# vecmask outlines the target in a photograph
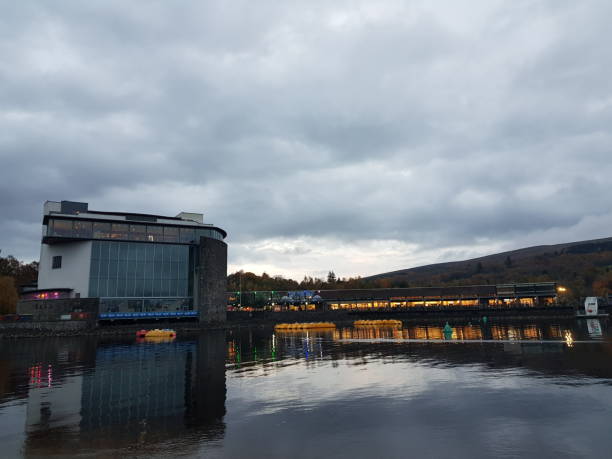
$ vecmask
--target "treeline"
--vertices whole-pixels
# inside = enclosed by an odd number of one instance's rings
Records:
[[[276,291],[340,289],[381,288],[387,288],[391,286],[390,282],[386,279],[367,280],[359,277],[340,278],[331,270],[325,278],[306,276],[300,281],[286,278],[280,275],[271,276],[264,272],[261,276],[251,272],[238,271],[232,274],[228,275],[228,291],[232,292],[245,291]]]
[[[574,300],[593,295],[604,297],[612,293],[612,251],[599,248],[589,253],[577,250],[555,251],[524,257],[514,257],[509,255],[501,259],[495,256],[485,257],[479,260],[465,261],[447,265],[442,268],[435,265],[415,268],[402,273],[381,274],[375,279],[387,281],[390,287],[442,286],[465,285],[479,285],[512,283],[557,282],[567,288],[567,298]]]
[[[228,291],[241,291],[304,290],[339,289],[396,288],[500,284],[509,283],[556,282],[568,289],[565,295],[568,300],[577,301],[581,298],[592,295],[604,297],[612,293],[612,250],[607,246],[597,246],[590,243],[588,249],[580,245],[564,250],[525,256],[495,255],[479,259],[441,265],[432,265],[415,268],[399,273],[390,273],[368,278],[355,277],[343,278],[337,277],[331,270],[326,278],[321,278],[306,276],[300,281],[264,273],[260,276],[251,272],[237,272],[228,276]]]
[[[24,263],[10,255],[6,257],[0,257],[0,314],[6,314],[15,313],[16,306],[19,296],[18,290],[20,286],[36,282],[38,274],[38,262]]]

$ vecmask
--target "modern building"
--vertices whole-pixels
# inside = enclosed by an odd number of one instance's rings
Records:
[[[227,268],[227,246],[224,240],[226,232],[218,227],[204,223],[202,214],[181,212],[175,217],[144,214],[90,210],[87,203],[67,201],[58,202],[48,201],[44,204],[43,227],[38,283],[38,290],[27,292],[23,299],[99,298],[99,319],[107,319],[165,317],[199,317],[201,321],[225,321],[226,304],[225,299]]]

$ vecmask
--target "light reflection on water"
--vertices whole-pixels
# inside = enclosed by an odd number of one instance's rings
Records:
[[[607,321],[546,321],[530,323],[454,323],[452,333],[445,336],[442,324],[413,324],[402,327],[347,327],[322,331],[276,332],[270,327],[255,327],[183,337],[168,343],[138,343],[133,339],[74,338],[0,341],[0,439],[7,457],[53,455],[165,457],[171,454],[180,457],[402,457],[417,455],[431,457],[608,457],[612,444],[606,428],[612,415],[612,346]]]

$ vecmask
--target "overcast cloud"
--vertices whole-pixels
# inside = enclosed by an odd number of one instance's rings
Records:
[[[612,3],[608,1],[376,1],[90,1],[18,2],[0,2],[0,249],[25,260],[38,258],[42,205],[45,200],[86,200],[92,209],[174,214],[182,210],[205,213],[205,219],[228,230],[230,271],[241,269],[296,276],[325,274],[331,268],[342,276],[370,274],[531,245],[612,236],[612,131]]]

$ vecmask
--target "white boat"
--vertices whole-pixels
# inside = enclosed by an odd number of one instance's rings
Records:
[[[586,297],[584,304],[584,311],[577,311],[576,316],[582,318],[582,317],[586,318],[605,317],[610,315],[606,313],[599,313],[599,297]]]

